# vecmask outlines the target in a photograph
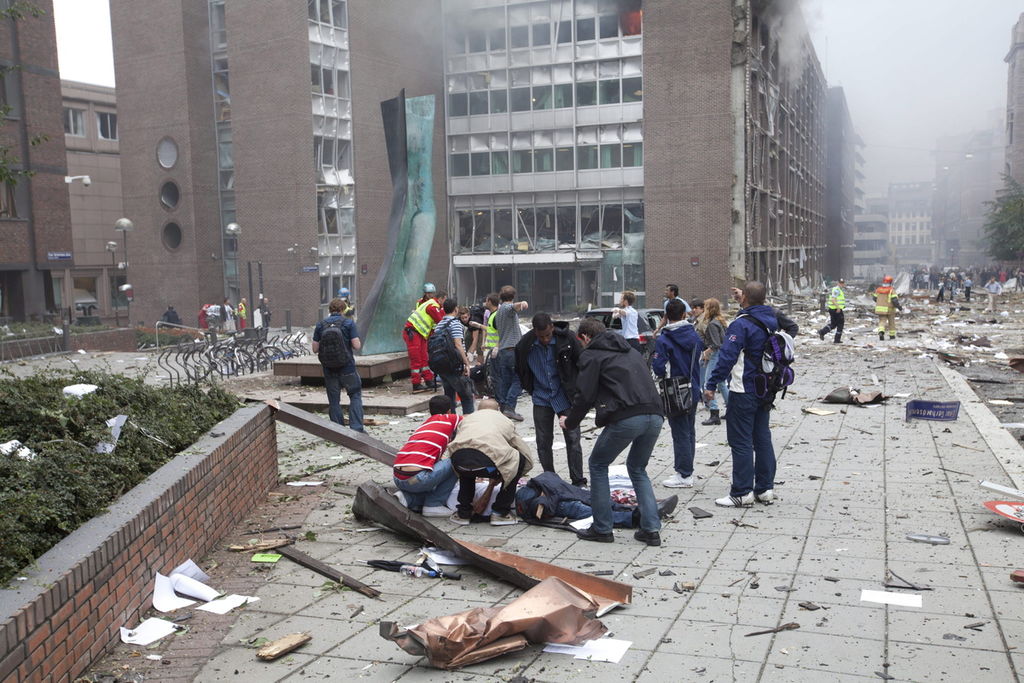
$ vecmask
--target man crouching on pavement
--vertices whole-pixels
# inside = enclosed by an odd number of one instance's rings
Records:
[[[458,506],[450,521],[462,525],[470,524],[475,512],[480,513],[490,498],[492,489],[497,486],[501,487],[493,503],[490,524],[496,526],[517,524],[513,509],[517,480],[532,468],[533,463],[531,449],[515,431],[512,421],[500,412],[500,405],[493,399],[484,399],[473,414],[464,416],[450,445],[451,461],[459,480]],[[482,506],[480,510],[474,510],[475,483],[477,478],[489,479],[492,485],[481,498]]]
[[[630,450],[626,460],[627,470],[635,491],[640,512],[640,528],[634,534],[634,538],[652,546],[660,546],[660,523],[654,491],[645,469],[663,425],[661,401],[645,359],[623,337],[607,330],[601,321],[588,317],[580,324],[578,335],[585,348],[580,354],[578,378],[570,412],[559,419],[562,429],[576,429],[592,406],[597,406],[596,425],[605,427],[596,442],[589,459],[592,510],[594,521],[590,528],[576,532],[580,539],[608,543],[614,542],[613,520],[607,468],[628,445]]]

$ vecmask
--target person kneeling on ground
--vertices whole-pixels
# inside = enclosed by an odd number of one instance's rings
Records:
[[[574,521],[591,517],[592,513],[590,492],[580,487],[567,483],[554,472],[545,472],[530,480],[516,492],[516,505],[519,515],[524,521],[537,523],[544,522],[557,522],[562,519]],[[620,504],[613,501],[611,505],[612,509],[613,526],[617,528],[640,528],[640,514],[637,506]],[[658,518],[663,518],[672,513],[678,503],[678,496],[674,495],[658,504]]]
[[[411,510],[429,517],[449,516],[453,511],[447,507],[446,502],[458,479],[450,459],[441,459],[463,418],[453,413],[451,400],[447,396],[437,395],[430,398],[429,407],[431,415],[412,435],[395,457],[393,477],[396,486],[402,494],[404,504]]]
[[[477,411],[463,418],[456,435],[448,447],[451,454],[451,461],[459,480],[458,509],[449,519],[456,524],[468,525],[473,517],[476,478],[490,479],[491,487],[500,486],[500,490],[493,504],[490,524],[494,526],[511,525],[517,523],[512,508],[517,480],[533,467],[531,449],[515,431],[512,421],[500,412],[500,405],[494,399],[484,399]],[[485,502],[491,498],[488,494],[482,497]]]

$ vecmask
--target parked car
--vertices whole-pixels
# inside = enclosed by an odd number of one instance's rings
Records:
[[[654,350],[655,332],[660,324],[664,313],[662,308],[640,308],[638,312],[638,328],[640,345],[645,358],[649,359]],[[612,308],[595,308],[586,312],[583,317],[599,319],[608,329],[621,331],[621,319],[612,317]]]

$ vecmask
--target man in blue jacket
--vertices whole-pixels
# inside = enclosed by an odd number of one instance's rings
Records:
[[[685,414],[667,417],[673,440],[675,475],[662,482],[664,486],[672,488],[689,488],[693,486],[695,443],[695,425],[696,407],[701,395],[699,357],[703,351],[703,344],[693,325],[685,319],[686,309],[682,301],[670,300],[665,309],[667,322],[657,339],[652,360],[652,369],[659,378],[666,376],[666,364],[670,364],[670,377],[689,377],[694,409]]]
[[[742,290],[739,315],[727,328],[723,345],[720,349],[718,363],[706,380],[704,398],[706,402],[713,399],[717,385],[731,376],[729,387],[727,434],[733,462],[733,476],[730,495],[716,500],[717,505],[725,507],[751,507],[755,500],[770,505],[774,502],[773,488],[776,463],[769,424],[770,398],[766,401],[756,395],[755,381],[767,336],[766,332],[749,318],[755,318],[771,331],[777,331],[779,324],[774,310],[765,304],[765,285],[751,280]]]

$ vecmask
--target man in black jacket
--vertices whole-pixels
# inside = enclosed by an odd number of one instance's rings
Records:
[[[600,321],[589,317],[581,323],[578,334],[585,348],[580,355],[576,389],[568,415],[559,419],[563,429],[575,429],[592,406],[596,406],[596,425],[605,427],[596,442],[589,459],[594,523],[590,528],[576,532],[580,539],[609,543],[615,540],[612,532],[613,522],[607,468],[626,447],[630,447],[626,462],[627,470],[634,487],[640,512],[640,529],[633,535],[636,539],[653,546],[660,545],[660,523],[654,491],[645,469],[661,430],[663,421],[661,401],[646,361],[620,336],[608,331]]]
[[[571,405],[570,400],[574,392],[579,356],[582,349],[579,342],[571,332],[556,328],[549,314],[540,312],[532,318],[532,329],[524,335],[515,347],[515,367],[522,387],[532,396],[534,424],[536,430],[538,458],[545,472],[555,472],[552,449],[555,417],[567,414]],[[586,486],[587,480],[583,474],[581,437],[579,427],[563,430],[567,451],[570,479],[573,486]]]

